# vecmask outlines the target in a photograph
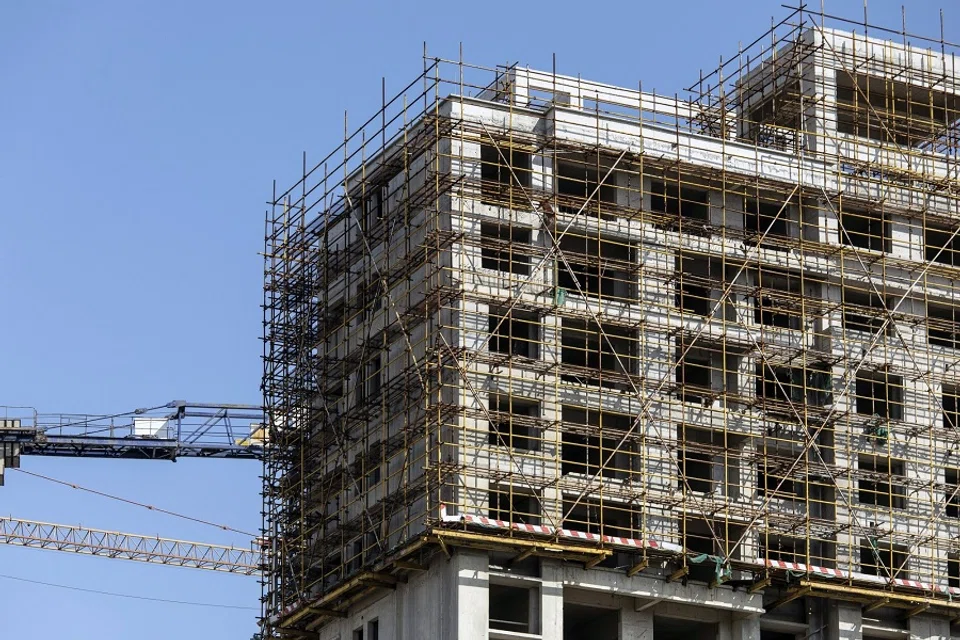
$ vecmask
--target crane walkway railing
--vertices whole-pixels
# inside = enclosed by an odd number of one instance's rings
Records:
[[[180,457],[258,459],[262,457],[264,443],[263,412],[260,406],[251,405],[194,403],[175,401],[160,406],[111,415],[47,414],[15,408],[0,409],[0,475],[4,466],[13,467],[19,465],[19,455],[176,460]]]

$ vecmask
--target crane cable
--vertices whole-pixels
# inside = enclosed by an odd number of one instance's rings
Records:
[[[220,529],[226,531],[236,533],[256,539],[258,535],[226,525],[213,522],[190,516],[151,505],[86,487],[19,468],[7,470],[15,471],[74,489],[86,492],[167,515]]]
[[[256,607],[215,603],[175,600],[121,593],[47,582],[4,574],[0,574],[0,579],[5,579],[56,588],[65,589],[99,595],[171,604],[241,610],[259,610]]]

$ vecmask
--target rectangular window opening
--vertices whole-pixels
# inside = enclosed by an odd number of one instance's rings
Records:
[[[667,182],[659,181],[652,181],[650,191],[651,207],[652,211],[681,217],[706,223],[710,223],[709,200],[709,192],[705,189],[679,185],[676,181]]]
[[[603,535],[630,538],[634,537],[635,529],[631,523],[640,520],[629,506],[609,501],[600,502],[596,500],[582,499],[575,506],[572,500],[563,501],[563,527],[571,530],[585,532],[597,535]]]
[[[678,388],[677,395],[682,401],[706,405],[710,404],[715,393],[712,383],[711,360],[709,354],[691,350],[680,360],[686,348],[681,344],[677,349],[677,356],[678,364],[676,370],[676,375]]]
[[[887,143],[917,147],[930,147],[942,142],[948,124],[960,119],[960,100],[954,95],[920,86],[860,73],[853,74],[837,70],[836,106],[837,110],[837,132]]]
[[[535,451],[539,449],[539,443],[540,439],[536,422],[540,415],[540,404],[536,401],[518,398],[504,394],[490,394],[489,409],[491,416],[489,427],[489,444],[502,446],[518,450]]]
[[[840,224],[842,228],[838,230],[839,238],[841,244],[858,248],[889,253],[891,249],[891,234],[889,216],[882,211],[852,210],[840,210]]]
[[[874,539],[863,539],[860,546],[860,569],[862,573],[892,579],[909,579],[908,552],[905,546],[881,542]]]
[[[526,209],[529,202],[528,190],[531,185],[532,167],[532,155],[528,152],[522,151],[500,142],[499,145],[489,144],[481,144],[481,190],[482,200],[485,204],[500,205],[513,203]]]
[[[882,298],[872,291],[867,292],[846,287],[842,289],[843,320],[843,327],[845,331],[861,331],[876,334],[886,327],[884,331],[888,336],[892,331],[892,326],[889,322],[885,324],[886,314],[884,302]]]
[[[539,592],[536,588],[507,585],[491,582],[489,586],[489,625],[491,630],[500,630],[521,633],[536,633],[537,626],[532,619],[532,611],[536,610],[531,606],[531,601]]]
[[[632,425],[631,416],[585,409],[564,405],[562,409],[563,431],[561,438],[561,472],[564,476],[568,474],[597,475],[606,478],[626,479],[630,476],[634,460],[632,439],[622,440]]]
[[[558,260],[557,284],[571,293],[577,294],[581,291],[586,295],[634,302],[638,296],[636,268],[636,251],[632,245],[616,241],[578,236],[571,233],[564,236],[559,243],[565,260]]]
[[[767,248],[785,251],[789,248],[776,240],[791,237],[789,222],[792,207],[781,202],[768,202],[757,200],[747,200],[745,204],[744,223],[745,234],[748,242],[754,244],[762,238],[765,240],[759,245]]]
[[[960,518],[960,489],[957,488],[960,483],[960,479],[957,468],[947,468],[945,471],[945,483],[944,498],[946,503],[945,508],[945,515],[950,518]]]
[[[958,404],[958,398],[960,398],[960,388],[944,384],[941,400],[943,411],[942,422],[942,426],[947,429],[956,429],[960,424],[960,404]]]
[[[602,324],[570,318],[563,318],[561,333],[561,363],[570,369],[562,375],[563,381],[616,388],[628,388],[629,384],[621,380],[619,376],[635,374],[637,365],[637,332],[631,328],[606,323]],[[614,375],[614,380],[604,376],[605,373]]]
[[[532,229],[525,227],[494,223],[481,223],[481,234],[483,245],[481,249],[481,266],[486,269],[491,269],[523,276],[527,276],[530,272],[531,256],[530,248],[532,233]]]
[[[927,324],[928,340],[931,344],[955,349],[960,347],[960,308],[953,306],[927,304]]]
[[[512,310],[508,312],[503,309],[492,308],[488,320],[490,337],[488,343],[489,350],[492,352],[534,359],[538,358],[539,352],[539,317],[534,314]]]
[[[760,535],[759,557],[770,560],[792,563],[807,564],[807,545],[805,539],[773,534],[765,535]]]
[[[801,274],[784,271],[761,270],[756,272],[755,279],[757,289],[754,299],[754,323],[768,326],[798,330],[802,325],[802,312],[803,280]]]
[[[681,311],[705,317],[710,316],[716,303],[712,297],[712,288],[725,287],[723,268],[717,261],[680,254],[675,261],[676,281],[675,306]]]
[[[872,416],[884,421],[903,419],[904,406],[903,395],[903,381],[902,377],[889,374],[882,372],[862,372],[857,376],[855,391],[856,395],[855,402],[856,413],[864,415]]]
[[[539,525],[541,517],[540,510],[540,503],[536,494],[520,491],[515,487],[494,485],[489,492],[489,518],[506,522]]]
[[[881,508],[904,509],[906,501],[903,481],[904,475],[904,461],[879,456],[867,455],[860,455],[857,462],[858,476],[858,499],[860,504],[871,505]]]
[[[954,235],[954,230],[946,227],[933,226],[928,223],[924,233],[925,257],[926,261],[932,261],[954,267],[960,266],[960,233]]]
[[[559,162],[557,166],[557,190],[560,212],[574,214],[580,211],[592,216],[611,217],[616,203],[615,173],[611,174],[598,189],[599,182],[607,173],[608,169],[571,162]]]
[[[653,633],[652,640],[717,640],[719,631],[719,624],[698,620],[675,618],[657,615],[654,618]]]

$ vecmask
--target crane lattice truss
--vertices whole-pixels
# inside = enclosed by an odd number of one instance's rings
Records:
[[[508,547],[518,538],[548,539],[594,563],[642,570],[651,553],[667,557],[679,574],[720,584],[735,574],[783,579],[791,572],[884,593],[919,591],[941,600],[960,593],[960,477],[955,454],[960,416],[960,207],[957,165],[960,88],[952,44],[941,40],[884,41],[828,27],[825,16],[799,10],[697,83],[686,101],[517,67],[491,69],[427,58],[424,73],[319,163],[305,162],[302,180],[275,197],[267,216],[263,386],[270,445],[265,458],[265,528],[276,549],[264,572],[266,631],[315,629],[371,583],[426,540],[479,540]]]
[[[113,415],[67,414],[46,414],[22,408],[7,408],[0,420],[0,486],[3,482],[3,469],[20,467],[20,455],[169,460],[185,457],[246,459],[261,459],[264,444],[262,407],[252,405],[195,403],[176,401],[159,406]]]
[[[46,523],[0,516],[0,543],[31,548],[61,551],[112,558],[246,575],[259,575],[262,565],[262,551],[258,549],[244,549],[231,546],[217,545],[94,529],[76,526]]]

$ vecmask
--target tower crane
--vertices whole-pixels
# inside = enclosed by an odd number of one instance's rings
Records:
[[[4,484],[4,469],[20,469],[21,456],[46,456],[162,460],[175,461],[179,458],[261,459],[264,447],[263,412],[260,406],[236,404],[215,404],[174,401],[161,405],[108,415],[68,414],[43,414],[30,407],[0,407],[0,487]],[[245,575],[259,575],[267,549],[261,539],[253,540],[249,548],[194,542],[13,518],[0,516],[0,544],[59,551]]]

